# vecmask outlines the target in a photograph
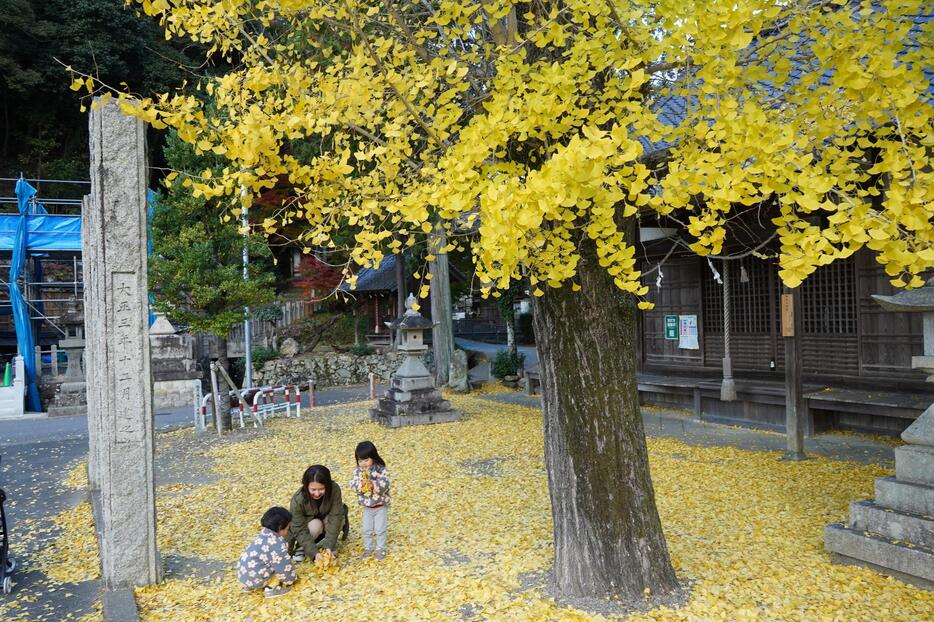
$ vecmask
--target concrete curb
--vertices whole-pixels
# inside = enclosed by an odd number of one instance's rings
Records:
[[[112,591],[104,591],[102,596],[103,610],[103,617],[106,622],[138,622],[140,618],[133,589],[123,589]]]

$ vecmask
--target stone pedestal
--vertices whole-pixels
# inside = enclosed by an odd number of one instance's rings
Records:
[[[435,388],[433,378],[429,376],[424,386],[409,382],[405,379],[394,376],[385,395],[378,399],[376,407],[370,410],[371,420],[391,428],[396,428],[409,425],[452,422],[460,419],[461,412],[450,408],[450,402],[442,398],[439,390]]]
[[[125,116],[116,102],[102,103],[98,99],[90,115],[91,193],[83,205],[83,233],[87,383],[89,409],[89,475],[92,486],[100,489],[101,515],[98,528],[105,589],[114,590],[155,583],[161,579],[161,567],[156,544],[156,521],[153,470],[153,416],[148,307],[146,227],[147,197],[146,131],[142,121]]]
[[[23,357],[16,355],[13,361],[13,375],[11,387],[0,387],[0,419],[14,417],[22,417],[24,413],[25,373],[25,369]]]
[[[50,403],[47,410],[49,417],[83,415],[87,414],[87,405],[86,384],[83,380],[73,382],[62,382],[57,385],[55,394]]]
[[[451,389],[460,393],[466,393],[469,389],[468,363],[466,351],[455,349],[451,357],[448,383]]]
[[[177,333],[174,327],[164,315],[157,314],[156,320],[149,330],[151,350],[151,360],[153,379],[153,401],[155,410],[193,406],[193,397],[201,385],[201,373],[194,360],[192,341],[190,335]]]
[[[896,476],[876,479],[875,500],[853,502],[850,507],[849,524],[837,523],[825,528],[825,546],[836,562],[862,565],[929,589],[934,589],[934,403],[901,436],[908,444],[895,450]]]
[[[432,327],[432,323],[414,310],[415,298],[411,294],[406,302],[406,314],[392,325],[399,330],[401,337],[399,351],[405,354],[406,358],[391,379],[389,391],[377,401],[376,407],[370,410],[371,420],[391,428],[420,424],[451,422],[460,419],[460,412],[450,408],[450,403],[442,398],[439,390],[435,388],[434,378],[422,362],[422,356],[428,350],[423,341],[423,331]]]
[[[825,528],[825,547],[836,562],[863,565],[928,589],[934,589],[934,403],[900,436],[908,444],[895,449],[896,476],[876,479],[875,500],[851,503],[849,525],[833,524]],[[894,311],[923,313],[924,339],[924,356],[912,357],[912,367],[930,374],[927,380],[934,383],[934,279],[930,279],[924,287],[890,296],[872,296],[882,307]]]

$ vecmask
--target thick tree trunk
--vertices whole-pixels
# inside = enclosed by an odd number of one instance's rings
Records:
[[[230,413],[230,404],[228,395],[230,390],[222,375],[218,374],[218,402],[221,408],[220,419],[224,431],[232,430],[232,421]],[[225,337],[218,337],[218,357],[217,362],[229,374],[230,372],[228,354],[227,352],[228,342]]]
[[[535,299],[534,320],[542,377],[546,459],[554,524],[556,589],[560,597],[641,597],[646,587],[655,595],[671,592],[677,584],[655,504],[642,421],[638,403],[634,338],[635,300],[615,287],[613,280],[597,262],[592,243],[583,247],[577,278],[582,290],[573,293],[569,284],[560,289],[546,288],[543,296]]]
[[[434,239],[431,250],[435,257],[435,261],[429,262],[429,269],[432,277],[430,290],[431,316],[434,323],[433,332],[433,352],[436,369],[436,379],[438,386],[447,384],[449,380],[449,369],[454,349],[453,328],[451,309],[450,282],[450,274],[447,254],[443,254],[439,251],[446,245],[446,238],[442,227],[436,226]]]

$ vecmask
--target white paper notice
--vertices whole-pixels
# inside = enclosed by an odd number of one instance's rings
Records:
[[[688,349],[699,349],[697,315],[679,315],[679,348]]]

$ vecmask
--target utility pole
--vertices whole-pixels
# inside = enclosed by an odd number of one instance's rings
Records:
[[[243,385],[245,390],[253,387],[252,376],[251,326],[250,313],[250,306],[244,306],[244,321],[243,325],[244,333],[245,366]],[[241,201],[241,227],[243,230],[244,239],[242,252],[243,274],[243,281],[249,281],[249,257],[248,242],[249,238],[248,221],[248,209]],[[241,196],[246,195],[246,187],[241,187]]]
[[[442,252],[446,245],[446,237],[444,228],[440,223],[436,223],[434,229],[430,251],[435,258],[429,265],[429,269],[432,276],[430,288],[431,316],[434,323],[433,332],[433,350],[436,369],[436,379],[438,386],[448,384],[449,380],[449,367],[452,359],[454,347],[451,309],[450,280],[448,258],[447,254]]]

